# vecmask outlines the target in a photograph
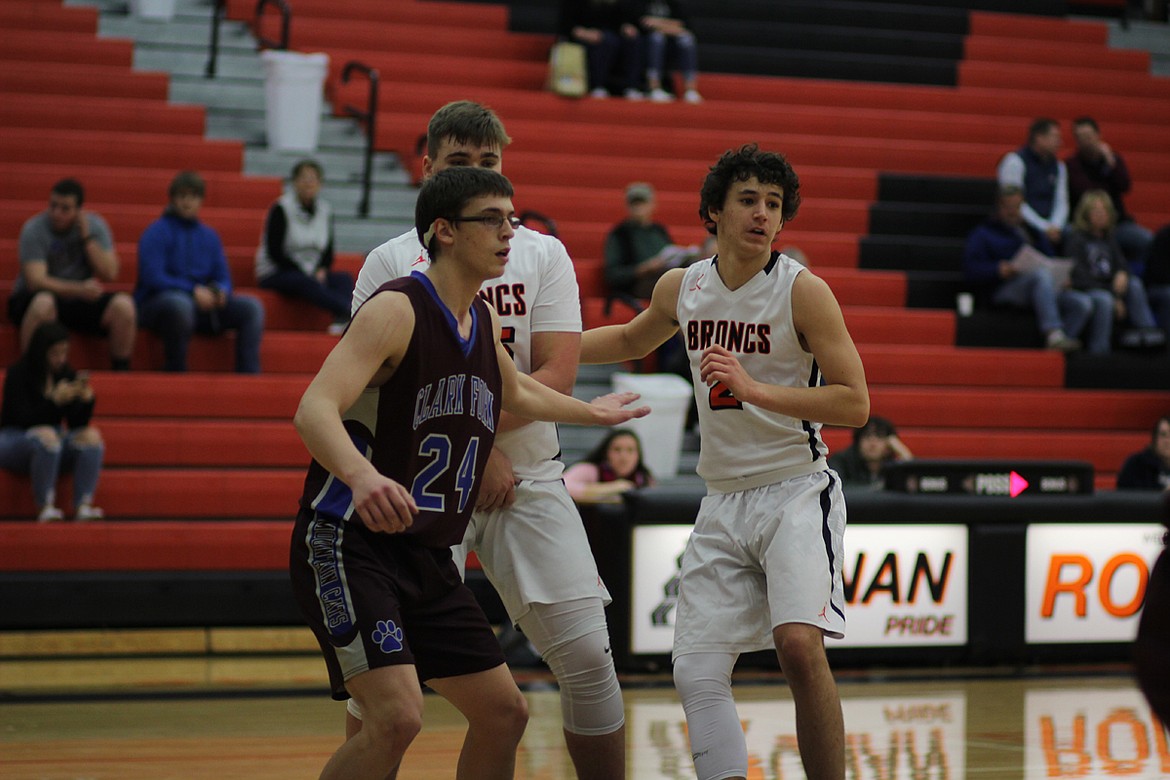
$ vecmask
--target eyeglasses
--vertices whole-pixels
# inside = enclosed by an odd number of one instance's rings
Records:
[[[501,215],[494,215],[466,216],[462,216],[451,218],[450,221],[454,223],[467,222],[476,222],[481,223],[491,229],[498,230],[507,222],[513,230],[520,227],[522,223],[521,219],[516,216],[505,217]]]

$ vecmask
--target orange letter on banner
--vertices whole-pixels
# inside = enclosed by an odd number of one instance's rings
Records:
[[[1052,617],[1054,610],[1054,603],[1057,595],[1062,592],[1071,593],[1076,600],[1075,613],[1078,617],[1085,617],[1087,609],[1087,600],[1084,590],[1092,577],[1092,565],[1088,558],[1082,555],[1052,555],[1041,611],[1041,617]],[[1061,571],[1065,565],[1080,567],[1080,577],[1074,581],[1061,582]]]
[[[1103,567],[1098,585],[1100,601],[1107,613],[1115,617],[1129,617],[1137,613],[1142,606],[1149,577],[1149,572],[1146,562],[1136,555],[1129,553],[1124,553],[1111,558]],[[1134,598],[1127,604],[1117,606],[1113,601],[1110,593],[1113,576],[1120,567],[1127,564],[1135,566],[1138,572],[1139,580]]]

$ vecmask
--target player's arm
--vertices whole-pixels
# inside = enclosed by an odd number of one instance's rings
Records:
[[[813,354],[826,382],[818,387],[796,387],[772,385],[755,380],[744,370],[735,356],[717,344],[704,351],[700,364],[700,378],[709,385],[718,382],[725,383],[738,400],[778,413],[801,419],[818,421],[825,424],[860,427],[869,417],[869,396],[861,359],[846,327],[840,307],[827,284],[811,273],[803,272],[798,275],[793,287],[793,322],[804,348]]]
[[[527,419],[588,425],[615,425],[649,413],[649,407],[623,408],[640,397],[634,393],[616,393],[605,395],[586,403],[547,387],[531,377],[518,371],[511,357],[500,342],[500,324],[495,310],[490,310],[495,334],[497,357],[501,372],[503,397],[501,405],[503,409]]]
[[[531,350],[532,372],[528,375],[544,385],[565,394],[570,394],[576,379],[580,341],[580,332],[533,332]],[[475,508],[480,511],[490,511],[511,506],[515,500],[515,488],[516,480],[511,461],[498,446],[492,448],[484,474]],[[532,420],[501,410],[497,434],[515,430],[529,424]]]
[[[532,332],[531,337],[531,357],[532,369],[528,375],[541,384],[563,394],[571,394],[576,380],[581,339],[581,334],[576,332]],[[502,412],[497,433],[502,433],[521,427],[532,421],[507,412]]]
[[[612,363],[642,358],[673,336],[678,331],[677,310],[678,297],[685,269],[672,269],[664,274],[655,285],[649,306],[625,324],[608,326],[591,329],[582,334],[580,364]]]
[[[358,313],[344,335],[330,353],[302,397],[294,419],[297,430],[312,456],[326,469],[347,484],[353,493],[356,511],[370,529],[391,532],[399,531],[410,525],[417,508],[407,488],[380,474],[354,445],[342,422],[342,414],[353,405],[367,385],[384,383],[400,362],[409,344],[415,324],[413,310],[408,299],[400,293],[388,292],[372,297]]]

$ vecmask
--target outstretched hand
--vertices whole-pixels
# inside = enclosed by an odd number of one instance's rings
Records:
[[[650,413],[650,408],[646,406],[627,408],[627,406],[640,398],[639,394],[631,392],[623,392],[619,393],[611,393],[594,399],[590,404],[598,413],[596,424],[609,426],[621,424],[631,419],[643,417]]]

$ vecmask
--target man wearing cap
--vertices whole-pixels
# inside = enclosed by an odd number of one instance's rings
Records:
[[[698,257],[698,249],[675,246],[666,227],[653,221],[656,201],[654,188],[646,182],[633,182],[626,188],[627,218],[612,229],[607,237],[604,250],[605,278],[611,296],[636,303],[633,299],[647,299],[659,277],[670,268],[687,264]]]

